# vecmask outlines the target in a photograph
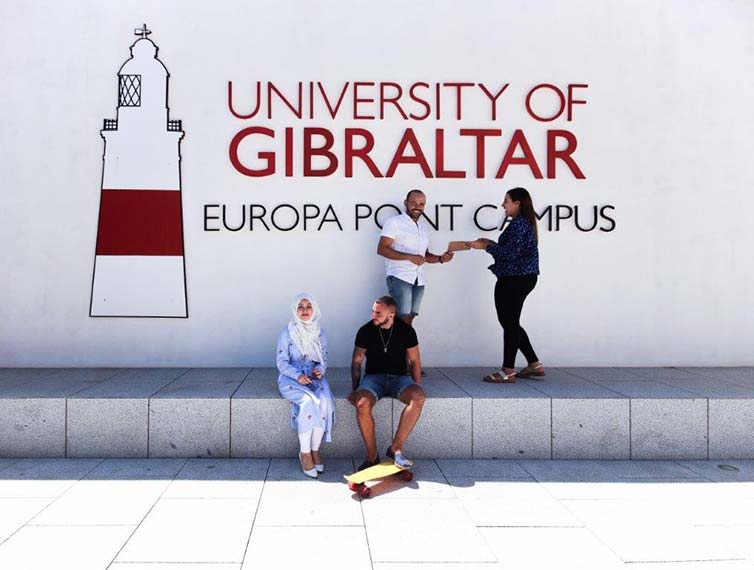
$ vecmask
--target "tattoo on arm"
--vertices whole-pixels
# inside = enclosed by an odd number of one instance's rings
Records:
[[[357,346],[355,346],[353,351],[351,367],[352,384],[352,388],[355,392],[359,385],[361,377],[361,366],[367,350]]]

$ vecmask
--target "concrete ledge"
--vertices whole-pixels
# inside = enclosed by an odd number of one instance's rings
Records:
[[[754,459],[754,368],[735,368],[573,368],[549,369],[546,378],[521,380],[515,384],[492,385],[481,382],[481,376],[490,370],[479,368],[428,369],[424,385],[427,397],[423,414],[405,449],[412,457],[453,458],[582,459]],[[278,394],[275,368],[230,368],[226,369],[0,369],[0,457],[288,457],[296,455],[297,439],[289,424],[289,404]],[[350,390],[350,372],[346,369],[331,369],[327,376],[337,401],[333,441],[322,449],[329,457],[361,457],[364,451],[353,408],[345,399]],[[379,451],[383,452],[398,425],[404,404],[383,399],[375,409]]]

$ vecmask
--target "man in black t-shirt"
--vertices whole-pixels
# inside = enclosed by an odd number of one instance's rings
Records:
[[[367,459],[358,469],[364,469],[380,462],[377,447],[372,409],[381,397],[391,397],[399,400],[405,404],[395,436],[385,454],[399,467],[410,467],[413,463],[403,455],[402,450],[404,444],[419,418],[425,398],[421,383],[421,366],[418,342],[415,330],[401,319],[396,319],[397,304],[391,296],[385,296],[376,300],[372,308],[371,321],[361,327],[356,336],[351,368],[353,392],[347,398],[357,409],[357,419],[367,452]],[[411,378],[405,374],[407,357],[411,364]],[[361,364],[366,356],[366,374],[361,379]]]

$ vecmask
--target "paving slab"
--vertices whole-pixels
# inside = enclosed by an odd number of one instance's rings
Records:
[[[186,459],[105,459],[87,474],[85,480],[173,480],[186,462]]]
[[[63,569],[90,570],[101,570],[107,567],[133,531],[133,526],[80,526],[56,527],[26,526],[0,546],[0,568],[19,570]]]
[[[61,368],[0,368],[0,384],[18,381],[29,381],[60,373],[66,369]]]
[[[636,459],[706,459],[708,454],[707,417],[707,399],[682,400],[631,399],[631,458]]]
[[[179,377],[189,372],[189,368],[133,368],[124,370],[115,375],[105,379],[73,395],[70,399],[103,399],[107,398],[116,399],[122,398],[126,399],[149,398],[159,392]]]
[[[736,546],[725,540],[721,534],[709,527],[696,527],[685,523],[682,514],[676,510],[659,508],[655,502],[598,500],[600,501],[573,501],[568,503],[568,508],[593,532],[625,562],[653,562],[712,561],[740,559],[744,557]]]
[[[169,562],[180,563],[219,562],[238,563],[242,562],[257,504],[256,499],[160,499],[152,509],[117,557],[117,562]]]
[[[424,562],[376,562],[371,566],[376,570],[502,570],[502,566],[496,562],[444,562],[440,563]]]
[[[58,370],[52,373],[30,378],[18,377],[0,382],[0,398],[66,398],[95,385],[104,380],[123,372],[123,369],[113,368],[71,368]]]
[[[577,399],[611,399],[622,398],[623,396],[611,390],[593,382],[574,377],[558,379],[549,375],[543,379],[523,379],[518,381],[554,399],[566,399],[570,398]]]
[[[514,569],[529,569],[534,570],[552,568],[563,570],[616,570],[624,568],[622,561],[591,533],[588,529],[582,528],[483,528],[479,529],[503,568]]]
[[[713,378],[724,382],[746,386],[750,386],[754,385],[754,367],[701,367],[697,368],[687,367],[681,369],[697,376],[705,378]]]
[[[631,398],[658,399],[692,399],[699,398],[699,394],[683,387],[659,381],[647,379],[634,379],[630,380],[595,380],[594,382],[619,394]]]
[[[630,563],[630,570],[754,570],[754,563],[746,560],[724,560],[725,561],[681,562]]]
[[[181,376],[161,390],[150,399],[149,418],[149,457],[230,457],[230,433],[231,397],[251,370],[244,368],[226,368],[221,369],[193,369]]]
[[[19,529],[32,519],[55,499],[51,497],[46,498],[0,498],[0,545]]]
[[[704,398],[723,398],[730,399],[737,398],[754,400],[754,385],[750,386],[741,386],[724,382],[716,379],[682,379],[678,380],[662,380],[666,384],[695,393]]]
[[[536,460],[522,460],[516,462],[537,480],[541,482],[616,482],[647,479],[697,479],[701,476],[689,468],[673,461],[625,461],[571,460],[548,461]]]
[[[456,500],[418,500],[411,503],[410,508],[401,509],[400,523],[402,528],[410,529],[410,532],[396,532],[395,505],[390,501],[370,499],[362,503],[365,523],[368,530],[369,544],[373,562],[497,562],[495,557],[461,504]]]
[[[698,490],[709,483],[708,479],[700,478],[658,478],[626,479],[596,483],[592,482],[546,482],[542,484],[552,496],[560,500],[641,500],[663,498],[676,486],[688,487]]]
[[[323,554],[323,548],[327,551],[326,563],[322,560],[325,568],[336,570],[371,570],[372,566],[369,555],[369,546],[366,533],[363,527],[339,527],[323,529],[319,531],[304,527],[283,528],[279,527],[254,526],[249,542],[243,567],[247,570],[256,570],[260,568],[305,568],[312,565],[313,552]]]
[[[126,525],[137,526],[156,502],[170,482],[163,480],[135,481],[101,480],[83,480],[78,482],[69,489],[51,505],[34,518],[30,523],[34,525]]]
[[[628,369],[624,368],[606,367],[571,367],[562,369],[568,372],[568,373],[583,379],[601,384],[606,381],[631,381],[652,380],[631,373]]]
[[[677,463],[683,467],[688,469],[709,480],[717,483],[726,482],[750,482],[754,483],[754,461],[748,460],[694,460],[690,461],[678,461]]]
[[[673,367],[632,367],[624,369],[632,374],[640,377],[649,378],[657,380],[680,379],[702,378],[701,374],[688,369]]]
[[[486,481],[467,478],[448,478],[456,495],[477,527],[578,527],[584,525],[548,492],[546,488],[537,482],[533,481],[516,482]]]
[[[320,474],[316,480],[302,474],[298,459],[272,459],[270,468],[258,509],[255,525],[266,526],[363,526],[363,521],[359,501],[355,499],[344,482],[343,475],[354,472],[353,460],[348,459],[330,459],[325,465],[325,472]]]
[[[189,459],[163,494],[163,498],[238,498],[251,499],[260,497],[270,463],[270,459],[226,459],[222,460],[202,459]]]
[[[59,497],[77,481],[88,474],[100,463],[100,459],[37,459],[22,459],[0,472],[0,497]]]
[[[195,564],[187,563],[183,563],[179,566],[171,562],[144,562],[143,564],[138,562],[113,562],[108,568],[108,570],[202,570],[241,570],[241,565],[236,563],[225,564],[221,562],[217,564],[209,564],[202,562]]]
[[[492,480],[507,481],[532,480],[531,475],[516,462],[509,460],[475,459],[438,459],[436,463],[446,478],[468,478],[476,480],[483,480],[488,479]]]
[[[552,398],[552,458],[557,459],[627,459],[631,457],[630,444],[630,401],[616,393],[617,399],[598,398],[598,399]]]

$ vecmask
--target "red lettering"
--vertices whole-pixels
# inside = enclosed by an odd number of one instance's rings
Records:
[[[338,160],[336,155],[330,151],[334,143],[334,138],[332,134],[329,130],[318,127],[305,127],[303,134],[304,142],[303,155],[304,171],[303,175],[306,177],[324,177],[332,175],[337,169],[338,164]],[[323,169],[314,169],[312,166],[312,156],[321,156],[326,158],[329,163],[327,167]],[[319,147],[314,147],[312,140],[314,136],[320,136],[324,138],[324,145]]]
[[[345,177],[349,178],[353,177],[353,162],[354,158],[359,158],[367,167],[372,175],[376,178],[382,178],[382,175],[378,168],[369,156],[369,152],[374,148],[374,137],[368,130],[357,128],[345,128]],[[361,148],[354,148],[354,137],[359,136],[365,140],[365,145]]]
[[[488,136],[502,136],[502,130],[498,129],[460,129],[460,136],[472,136],[476,138],[476,178],[484,178],[485,174],[485,138]]]
[[[573,90],[577,88],[588,88],[588,84],[568,84],[568,103],[567,120],[570,121],[572,120],[573,110],[573,105],[578,104],[586,104],[586,100],[579,100],[572,98],[574,97]]]
[[[554,85],[550,84],[540,84],[531,89],[527,95],[525,102],[527,111],[531,117],[541,122],[549,122],[555,120],[563,113],[565,106],[565,97],[561,90]],[[534,94],[541,89],[547,89],[555,92],[559,99],[560,103],[559,110],[551,117],[541,117],[534,112],[531,106],[531,100]]]
[[[266,167],[258,170],[248,168],[241,163],[238,154],[238,148],[241,142],[248,136],[255,134],[259,134],[275,139],[275,134],[273,130],[265,127],[248,127],[238,132],[233,138],[229,147],[229,157],[232,164],[239,173],[252,177],[261,177],[271,175],[275,173],[275,153],[270,151],[259,152],[257,155],[259,159],[266,161]]]
[[[408,117],[400,105],[399,101],[403,93],[402,87],[398,84],[393,82],[380,82],[380,119],[384,119],[384,109],[386,104],[389,103],[393,105],[398,111],[404,120],[408,120]],[[396,94],[392,97],[385,96],[385,87],[391,87],[396,90]]]
[[[410,112],[409,117],[413,120],[424,120],[428,118],[431,112],[431,107],[428,102],[424,99],[417,96],[414,92],[417,87],[423,87],[429,89],[429,84],[424,82],[419,82],[412,84],[409,90],[409,97],[414,101],[418,103],[425,108],[425,114],[420,116]]]
[[[547,172],[547,179],[554,179],[556,176],[556,160],[559,159],[563,160],[577,179],[586,179],[584,174],[570,155],[577,149],[577,140],[574,134],[566,130],[549,130],[547,134],[548,161]],[[567,145],[565,149],[559,150],[556,149],[556,144],[559,137],[566,139]]]
[[[435,174],[437,178],[466,178],[466,172],[461,170],[445,170],[444,165],[444,129],[436,129],[435,134]]]
[[[432,178],[433,176],[425,156],[415,135],[413,129],[409,128],[405,130],[403,135],[386,174],[386,177],[392,178],[399,164],[418,164],[421,168],[426,178]],[[412,155],[406,155],[405,152],[409,145],[415,153]]]
[[[454,87],[456,90],[456,120],[462,120],[462,89],[465,87],[472,87],[476,84],[472,83],[461,83],[450,82],[442,84],[447,87]]]
[[[239,119],[249,119],[254,117],[259,112],[261,101],[261,82],[257,81],[256,84],[256,105],[253,111],[247,114],[243,114],[236,111],[233,106],[233,90],[232,81],[228,81],[228,107],[232,115]]]
[[[334,109],[331,105],[323,86],[321,82],[318,81],[317,84],[324,101],[330,114],[331,118],[335,118],[343,100],[349,86],[350,82],[346,82],[342,89]]]
[[[295,107],[272,82],[268,82],[268,91],[267,95],[268,99],[268,119],[272,119],[273,93],[275,93],[280,100],[285,104],[296,117],[302,119],[303,86],[302,82],[298,82],[298,99],[297,104]]]
[[[480,88],[486,96],[490,99],[491,103],[491,120],[496,120],[497,116],[497,112],[496,101],[509,86],[509,83],[504,84],[498,92],[494,96],[483,83],[479,83]]]
[[[361,119],[366,120],[372,120],[376,117],[372,115],[363,115],[359,114],[358,107],[359,103],[374,103],[374,98],[365,98],[359,97],[358,93],[359,87],[372,87],[376,84],[373,82],[353,82],[353,117],[357,120]]]
[[[533,175],[536,179],[542,179],[543,176],[530,147],[522,130],[518,128],[514,133],[507,149],[495,178],[503,178],[509,165],[525,165],[529,167]],[[515,152],[520,147],[523,153],[523,157],[514,157]]]

